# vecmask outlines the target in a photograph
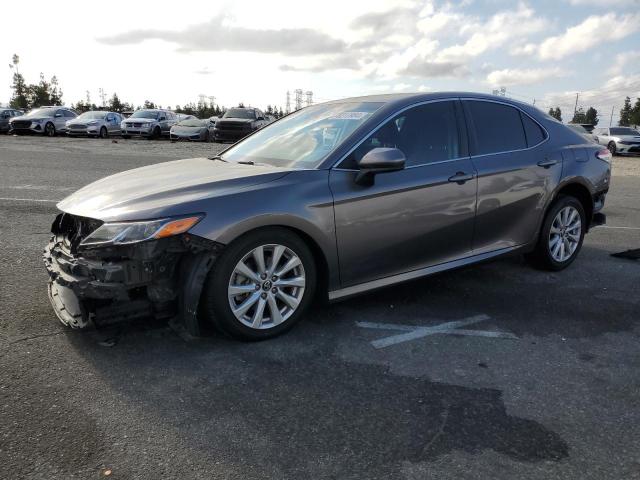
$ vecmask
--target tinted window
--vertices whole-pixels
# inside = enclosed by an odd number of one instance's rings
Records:
[[[543,141],[546,137],[544,132],[540,126],[527,115],[521,112],[521,117],[525,131],[527,143],[529,147],[537,145]],[[586,133],[587,133],[583,127],[579,127]]]
[[[624,128],[611,128],[611,135],[638,135],[640,134],[637,130],[630,128],[626,127]]]
[[[467,109],[471,116],[473,127],[473,133],[475,133],[476,155],[495,153],[523,149],[527,147],[525,135],[519,111],[512,107],[497,103],[481,101],[466,101]]]
[[[396,116],[373,133],[350,154],[340,166],[340,168],[356,169],[360,160],[366,153],[375,148],[386,147],[398,148],[405,154],[407,166],[421,165],[460,157],[459,141],[454,103],[450,101],[432,103],[412,108]]]
[[[75,118],[76,116],[77,115],[68,110],[63,110],[62,112],[65,117],[71,118]]]

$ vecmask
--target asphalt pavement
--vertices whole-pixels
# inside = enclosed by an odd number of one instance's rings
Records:
[[[611,253],[640,248],[640,176],[630,174],[639,158],[614,158],[614,175],[606,206],[608,225],[590,232],[579,257],[569,269],[555,274],[534,270],[517,256],[408,283],[331,305],[319,305],[289,334],[266,342],[246,344],[215,336],[195,340],[183,338],[164,324],[142,322],[104,331],[74,332],[59,325],[46,297],[46,275],[40,255],[56,212],[55,202],[85,184],[111,173],[173,159],[212,155],[223,147],[215,144],[173,144],[166,141],[45,138],[0,136],[0,479],[454,479],[640,479],[640,261],[612,257]]]

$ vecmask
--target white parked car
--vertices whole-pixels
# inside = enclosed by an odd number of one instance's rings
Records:
[[[607,147],[612,154],[640,154],[640,131],[629,127],[611,127],[609,128],[596,128],[592,134],[596,142]]]

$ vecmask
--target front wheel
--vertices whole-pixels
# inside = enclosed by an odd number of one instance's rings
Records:
[[[612,156],[615,156],[616,154],[617,148],[615,143],[614,142],[610,142],[607,147],[609,150]]]
[[[99,137],[104,139],[108,138],[108,133],[107,128],[103,126],[100,130]]]
[[[553,271],[559,271],[569,266],[576,258],[581,248],[586,230],[586,215],[581,202],[574,197],[561,195],[555,202],[549,210],[545,218],[539,240],[534,252],[528,256],[534,266]]]
[[[203,292],[201,314],[218,329],[238,339],[254,341],[273,337],[290,329],[302,316],[312,300],[316,285],[316,268],[313,256],[309,248],[301,238],[283,228],[269,228],[248,234],[229,245],[217,260],[209,274]]]
[[[150,134],[148,138],[149,140],[154,139],[159,139],[161,136],[161,130],[159,127],[155,127],[151,135]]]
[[[45,128],[44,132],[46,136],[51,137],[55,136],[56,132],[55,127],[52,123],[48,123],[45,126]]]

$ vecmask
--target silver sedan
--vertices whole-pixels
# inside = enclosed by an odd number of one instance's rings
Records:
[[[122,119],[121,115],[115,112],[103,111],[90,111],[82,114],[66,123],[68,136],[82,136],[106,138],[113,135],[118,135],[121,133],[120,126]]]
[[[211,133],[212,127],[208,119],[203,120],[193,117],[181,121],[171,127],[170,136],[171,141],[187,140],[188,141],[199,141],[208,142],[212,136]]]

